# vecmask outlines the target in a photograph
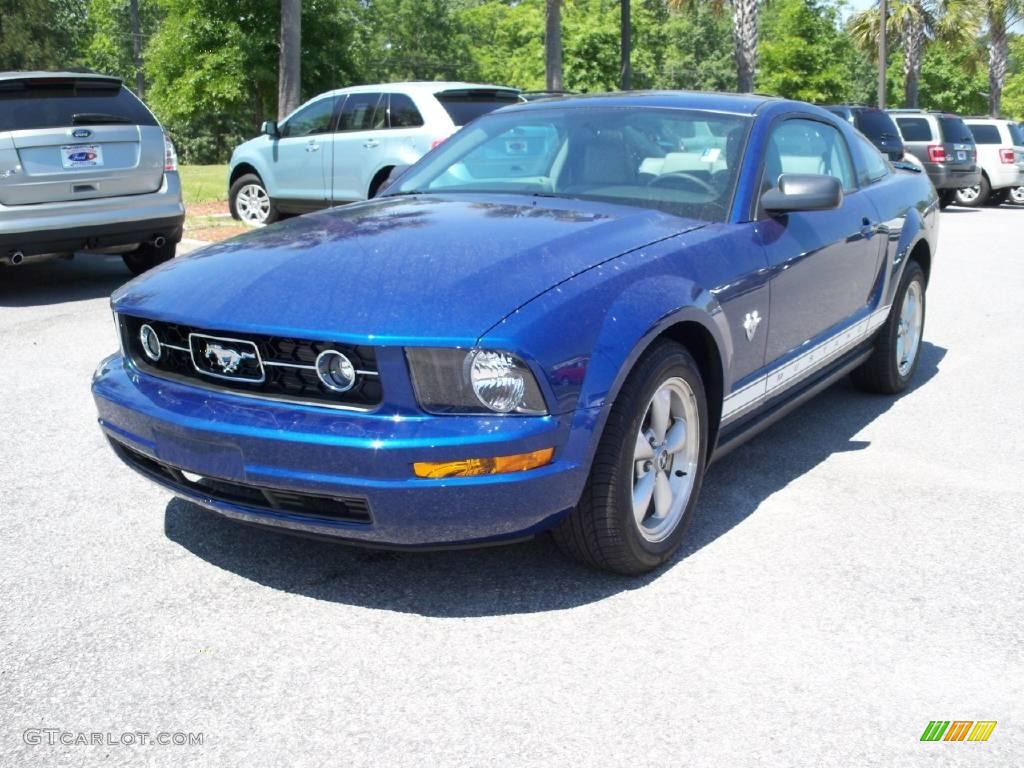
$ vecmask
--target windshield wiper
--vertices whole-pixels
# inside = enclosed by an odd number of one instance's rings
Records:
[[[135,121],[122,116],[104,113],[75,113],[72,117],[72,125],[102,124],[130,124]]]

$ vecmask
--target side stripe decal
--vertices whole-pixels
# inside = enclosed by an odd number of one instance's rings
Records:
[[[875,330],[885,323],[890,309],[890,305],[878,309],[870,315],[804,352],[792,360],[730,394],[723,402],[722,421],[726,421],[751,410],[762,402],[788,388],[841,355],[861,342]]]

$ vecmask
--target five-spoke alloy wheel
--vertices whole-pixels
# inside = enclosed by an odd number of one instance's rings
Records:
[[[271,223],[277,220],[278,214],[262,180],[254,174],[244,174],[232,184],[229,195],[229,203],[232,216],[247,225],[256,227]]]

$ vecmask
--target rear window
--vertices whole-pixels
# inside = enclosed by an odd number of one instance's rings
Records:
[[[977,124],[967,125],[977,144],[1001,144],[1002,142],[998,129],[995,125]]]
[[[120,84],[82,80],[55,80],[49,81],[0,81],[0,131],[60,128],[76,125],[125,124],[154,126],[158,123],[149,111],[133,94]]]
[[[422,117],[410,97],[404,94],[390,94],[389,101],[389,128],[403,128],[418,127],[424,124]]]
[[[954,117],[940,117],[939,122],[944,141],[956,143],[973,143],[974,140],[971,132],[960,118]]]
[[[1011,123],[1007,125],[1012,142],[1014,146],[1024,146],[1024,132],[1018,125]]]
[[[434,95],[444,108],[456,126],[463,126],[480,116],[502,107],[521,102],[515,91],[502,91],[474,89],[472,90],[456,90],[439,92]]]
[[[858,112],[856,116],[856,125],[861,132],[872,139],[889,138],[899,138],[899,131],[889,115],[881,110],[872,109]]]
[[[923,118],[915,118],[897,117],[896,120],[900,131],[905,141],[932,141],[932,136],[931,129],[927,119]]]

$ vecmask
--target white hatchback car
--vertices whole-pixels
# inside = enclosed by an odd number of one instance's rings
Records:
[[[229,165],[229,203],[232,216],[248,224],[259,225],[275,221],[281,213],[299,213],[372,197],[394,167],[411,165],[438,143],[480,115],[521,100],[517,89],[501,86],[455,82],[414,82],[350,87],[322,94],[299,107],[279,124],[264,122],[262,135],[236,147]]]
[[[1011,199],[1018,203],[1019,191],[1024,182],[1024,132],[1019,125],[1009,120],[980,117],[963,119],[975,139],[977,150],[977,161],[983,172],[981,181],[979,185],[958,190],[956,194],[956,204],[972,207],[984,205],[1001,205]]]

